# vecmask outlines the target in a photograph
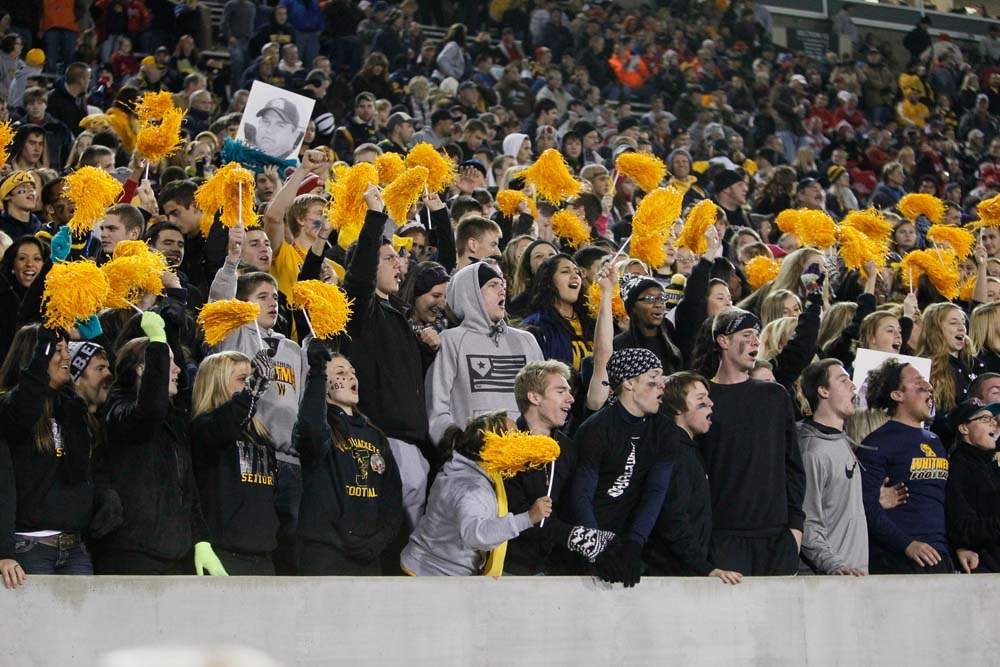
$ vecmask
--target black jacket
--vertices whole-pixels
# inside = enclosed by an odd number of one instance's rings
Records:
[[[169,348],[165,343],[150,342],[145,351],[144,370],[137,392],[113,389],[108,401],[106,445],[97,451],[95,462],[95,476],[99,483],[113,488],[120,496],[124,512],[124,524],[105,538],[96,548],[136,551],[163,559],[178,559],[184,556],[196,542],[207,541],[208,530],[201,512],[192,465],[186,413],[172,406],[168,396]]]
[[[326,382],[325,367],[307,374],[299,416],[293,431],[293,439],[302,464],[303,491],[299,520],[299,538],[322,543],[342,552],[349,559],[365,564],[376,562],[398,533],[403,517],[401,484],[398,469],[386,438],[361,414],[348,415],[338,407],[327,404],[325,398]],[[331,422],[335,425],[339,437],[335,438]]]
[[[48,359],[43,346],[50,344],[41,339],[28,365],[20,371],[18,385],[0,397],[0,428],[9,447],[17,489],[17,506],[16,529],[21,532],[52,530],[81,534],[86,531],[94,509],[95,493],[90,461],[90,441],[86,424],[86,406],[69,385],[58,391],[49,388]],[[44,406],[51,401],[54,424],[52,428],[53,451],[40,451],[36,446],[35,425],[45,417]]]
[[[978,553],[980,557],[980,565],[976,572],[1000,572],[1000,470],[993,450],[982,450],[962,442],[951,455],[945,505],[948,537],[952,547],[970,549]]]
[[[17,502],[16,501],[16,488],[13,467],[7,443],[0,439],[0,559],[15,558],[14,547],[14,533]]]
[[[650,345],[640,334],[634,318],[630,320],[629,329],[613,338],[613,350],[619,350],[629,348],[642,348],[649,349],[659,357],[662,365],[664,375],[668,375],[685,369],[681,352],[672,340],[669,329],[670,323],[666,321],[662,324],[657,334],[661,344],[659,348]]]
[[[554,431],[552,436],[560,446],[560,454],[555,463],[555,475],[550,496],[553,501],[553,512],[546,520],[544,526],[534,525],[509,542],[504,563],[504,572],[521,575],[534,575],[544,571],[551,574],[561,573],[547,568],[550,553],[561,565],[570,561],[563,553],[555,554],[553,549],[566,544],[573,525],[562,518],[562,506],[567,505],[565,515],[568,516],[568,498],[569,484],[576,466],[576,448],[572,441],[560,431]],[[504,482],[507,495],[508,510],[515,515],[528,511],[535,501],[547,494],[551,467],[547,466],[543,469],[533,469],[522,472]],[[527,431],[527,425],[522,416],[517,423],[519,429]]]
[[[424,397],[424,372],[419,344],[407,318],[405,305],[394,297],[384,300],[377,297],[375,292],[378,257],[386,215],[369,211],[359,237],[353,258],[345,275],[344,288],[349,298],[354,299],[353,314],[347,328],[348,338],[342,348],[355,367],[359,384],[362,389],[359,409],[389,436],[413,444],[422,445],[428,441],[428,422]]]
[[[279,522],[275,506],[277,465],[273,443],[258,434],[250,425],[254,405],[248,391],[243,391],[221,406],[192,420],[190,431],[195,474],[201,504],[213,546],[242,553],[265,554],[275,550]]]
[[[857,308],[850,322],[836,339],[827,344],[825,348],[819,352],[823,358],[834,358],[842,362],[845,368],[852,368],[855,355],[854,343],[858,341],[860,325],[866,316],[875,311],[877,305],[875,296],[870,294],[860,294],[857,299]]]
[[[711,497],[707,475],[695,448],[695,444],[684,430],[672,423],[669,433],[670,437],[669,445],[675,464],[670,486],[661,512],[645,549],[644,561],[647,565],[647,573],[656,576],[706,576],[714,567],[708,559],[712,527]]]

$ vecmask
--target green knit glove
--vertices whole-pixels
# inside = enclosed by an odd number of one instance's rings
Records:
[[[194,561],[196,573],[199,577],[207,574],[211,576],[229,576],[222,563],[216,555],[213,550],[210,543],[206,542],[200,542],[195,544],[194,551]]]
[[[165,322],[159,314],[149,311],[145,311],[142,316],[140,326],[151,342],[167,343],[167,339],[165,329]]]

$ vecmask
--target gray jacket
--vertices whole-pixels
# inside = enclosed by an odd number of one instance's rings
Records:
[[[270,340],[276,352],[273,358],[276,377],[261,398],[257,408],[257,416],[268,430],[275,445],[277,458],[287,463],[299,464],[299,457],[292,444],[292,432],[297,416],[308,367],[303,351],[297,343],[272,330],[261,330],[260,333],[266,345]],[[212,353],[224,351],[238,351],[252,358],[261,349],[255,324],[251,323],[240,327],[211,349]],[[218,271],[210,287],[209,301],[235,298],[237,283],[236,265],[227,262]]]
[[[425,513],[421,518],[401,554],[401,566],[416,576],[468,576],[481,574],[490,551],[506,541],[515,538],[532,524],[527,512],[499,517],[497,497],[492,480],[476,462],[455,451],[435,479],[431,489]]]
[[[806,479],[806,488],[803,506],[805,516],[802,553],[821,573],[830,573],[845,568],[859,569],[867,572],[869,555],[867,526],[862,498],[861,466],[851,447],[846,433],[828,434],[821,431],[805,420],[798,424],[799,442]]]

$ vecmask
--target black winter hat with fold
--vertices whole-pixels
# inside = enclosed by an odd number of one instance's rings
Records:
[[[716,174],[713,182],[715,193],[718,194],[727,188],[735,184],[744,180],[746,176],[742,169],[723,169]]]

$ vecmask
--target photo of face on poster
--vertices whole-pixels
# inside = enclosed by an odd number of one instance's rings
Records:
[[[856,386],[858,396],[857,407],[863,409],[867,407],[866,397],[869,374],[880,366],[888,359],[894,359],[902,363],[914,366],[924,379],[930,381],[932,361],[928,358],[893,353],[889,353],[865,348],[858,348],[856,354],[853,369],[853,376],[852,380]]]
[[[304,137],[307,126],[311,116],[315,100],[285,90],[259,81],[254,81],[239,127],[237,138],[250,146],[279,159],[287,159],[296,157]]]

